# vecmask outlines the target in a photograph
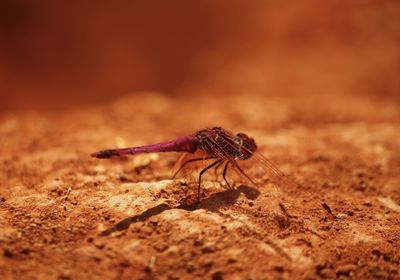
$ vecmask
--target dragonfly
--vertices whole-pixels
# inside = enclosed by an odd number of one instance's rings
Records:
[[[229,167],[232,167],[236,174],[258,188],[259,183],[242,168],[240,162],[245,162],[251,159],[256,159],[255,164],[259,173],[255,175],[262,176],[267,175],[269,181],[279,185],[282,184],[286,185],[294,182],[290,179],[271,162],[259,153],[255,140],[244,133],[240,133],[234,134],[220,127],[213,127],[200,130],[192,134],[179,137],[176,139],[148,145],[124,148],[102,150],[91,154],[92,157],[100,159],[107,159],[115,157],[148,153],[171,152],[179,152],[184,153],[180,160],[181,164],[172,177],[174,178],[189,164],[198,161],[211,161],[200,172],[198,176],[197,189],[197,202],[200,203],[200,199],[202,176],[210,169],[215,168],[215,173],[222,164],[223,166],[222,176],[228,188],[233,189],[226,176]],[[197,155],[194,157],[186,160],[187,155]]]

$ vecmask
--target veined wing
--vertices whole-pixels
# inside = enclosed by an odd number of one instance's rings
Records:
[[[208,137],[208,141],[213,144],[210,147],[217,146],[221,148],[214,148],[213,151],[222,159],[229,161],[236,173],[243,179],[259,187],[268,182],[270,182],[279,187],[294,187],[299,185],[280,170],[269,160],[257,151],[253,152],[242,146],[238,146],[235,142],[231,133],[222,133],[217,141],[211,137]],[[229,153],[230,150],[234,154],[238,154],[243,151],[252,156],[250,158],[245,160],[235,159],[233,155]]]
[[[299,184],[285,174],[273,163],[262,155],[260,152],[257,151],[252,154],[252,157],[247,160],[238,160],[237,162],[240,167],[251,177],[255,179],[258,185],[270,182],[274,184],[275,186],[283,188],[290,188],[297,187]]]

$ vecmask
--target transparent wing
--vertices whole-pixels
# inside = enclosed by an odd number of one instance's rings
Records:
[[[273,183],[275,186],[284,187],[293,187],[298,186],[298,183],[288,177],[280,170],[273,163],[258,152],[252,152],[241,145],[239,148],[252,156],[250,158],[245,160],[235,159],[235,155],[229,154],[229,151],[234,151],[236,154],[241,152],[237,151],[238,147],[233,138],[234,136],[227,132],[221,134],[218,142],[209,136],[208,140],[214,145],[218,145],[221,149],[212,149],[218,156],[220,158],[228,161],[238,176],[245,181],[250,183],[255,186],[260,187],[269,182]],[[229,149],[225,148],[229,146]]]
[[[298,186],[299,184],[285,174],[278,168],[271,161],[266,158],[259,152],[254,152],[251,158],[244,160],[238,160],[237,165],[241,167],[244,172],[255,181],[258,186],[263,185],[267,183],[271,183],[278,187],[285,188],[290,188]]]

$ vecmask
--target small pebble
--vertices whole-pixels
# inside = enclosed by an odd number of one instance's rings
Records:
[[[3,253],[3,256],[9,258],[13,258],[14,254],[10,251],[11,250],[5,249]]]
[[[221,280],[223,279],[222,274],[223,273],[219,271],[212,274],[212,280]]]
[[[53,181],[52,181],[46,185],[46,189],[50,192],[55,192],[62,188],[62,182],[57,180]]]
[[[215,245],[212,243],[209,243],[205,244],[202,248],[202,252],[205,253],[210,253],[215,251],[216,249]]]
[[[356,266],[352,264],[346,264],[341,266],[336,269],[336,274],[338,277],[341,276],[350,276],[351,272],[355,270],[356,270]]]

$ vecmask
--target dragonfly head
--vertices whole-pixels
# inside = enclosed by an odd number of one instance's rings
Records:
[[[235,142],[239,144],[242,148],[241,150],[241,154],[239,157],[242,159],[247,159],[251,157],[253,153],[257,150],[257,146],[253,138],[248,137],[246,134],[242,133],[238,133],[235,138]]]

